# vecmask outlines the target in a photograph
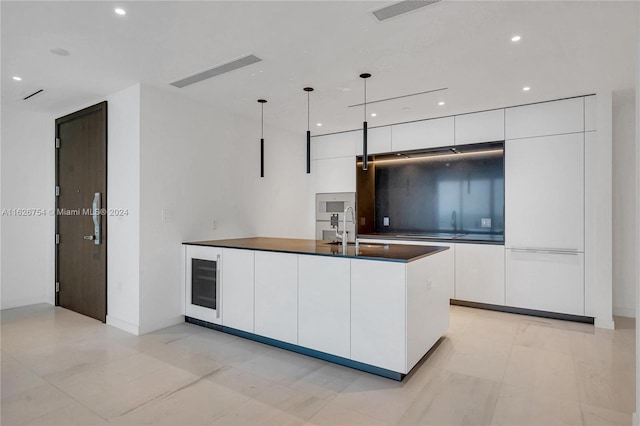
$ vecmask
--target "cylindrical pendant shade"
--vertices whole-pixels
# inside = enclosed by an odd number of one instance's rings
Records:
[[[310,130],[307,130],[306,135],[307,146],[306,151],[306,173],[308,174],[310,173],[311,157],[311,134]]]
[[[260,177],[264,177],[264,140],[262,137],[260,140]]]
[[[369,169],[368,168],[367,161],[367,136],[368,126],[366,121],[364,121],[363,124],[363,165],[362,169],[365,170]]]

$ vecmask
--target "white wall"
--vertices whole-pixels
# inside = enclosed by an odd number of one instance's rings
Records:
[[[296,140],[292,134],[265,126],[265,178],[259,178],[259,116],[251,117],[237,116],[191,100],[172,91],[142,86],[141,96],[140,197],[140,332],[145,333],[183,320],[181,316],[183,308],[181,242],[186,241],[254,236],[298,237],[309,234],[306,203],[305,145],[304,132]],[[252,106],[259,115],[258,103]]]
[[[636,197],[635,180],[636,169],[635,160],[635,132],[636,122],[635,96],[634,89],[621,92],[614,92],[613,98],[613,209],[613,315],[636,317],[635,296],[635,270],[638,259],[635,244],[635,229],[637,220],[635,210]]]
[[[41,216],[12,216],[5,211],[0,220],[2,230],[1,249],[2,257],[0,305],[2,309],[43,302],[54,303],[54,233],[55,225],[54,216],[48,212],[55,207],[54,182],[54,167],[55,149],[52,117],[46,114],[31,111],[28,105],[13,104],[8,106],[3,104],[1,115],[2,128],[1,133],[2,144],[0,205],[1,209],[43,209],[47,212]]]
[[[635,236],[636,234],[635,243],[636,254],[640,257],[640,151],[640,117],[637,116],[640,114],[640,31],[636,37],[636,86],[635,90],[636,98],[636,110],[635,143],[636,150],[635,154],[635,169],[636,173],[635,186],[636,201],[635,212]],[[640,316],[638,312],[640,309],[640,262],[637,261],[638,257],[636,257],[635,277],[636,303],[636,402],[635,411],[633,415],[633,425],[640,426]],[[640,8],[637,3],[637,20],[638,24],[636,28],[640,30]]]
[[[107,216],[107,322],[137,335],[139,326],[140,236],[140,86],[136,85],[107,97],[108,117],[108,155],[107,204],[109,209],[127,209],[127,216]]]

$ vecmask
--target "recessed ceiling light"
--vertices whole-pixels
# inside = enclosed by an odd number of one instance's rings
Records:
[[[521,36],[517,35],[516,35],[511,38],[512,43],[513,42],[517,42],[521,40]]]
[[[322,126],[322,123],[317,123],[317,126],[320,127]]]
[[[441,101],[437,104],[440,106],[446,105],[445,104],[445,102],[443,101]]]
[[[371,117],[375,117],[378,115],[375,113],[371,113],[371,115],[370,113]]]
[[[21,81],[22,79],[21,77],[17,76],[13,76],[13,80],[17,81]]]
[[[528,86],[524,86],[522,90],[526,92],[526,91],[530,91],[531,88]]]
[[[126,11],[124,9],[120,8],[116,8],[115,10],[114,8],[114,12],[119,15],[126,15]]]
[[[50,49],[50,53],[51,53],[58,56],[69,56],[70,54],[70,52],[65,49],[61,48],[52,48],[54,49]]]

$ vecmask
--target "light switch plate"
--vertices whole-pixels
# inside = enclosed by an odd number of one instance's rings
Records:
[[[491,218],[481,218],[481,228],[491,228],[492,224],[490,223],[492,222]]]
[[[383,217],[383,226],[388,227],[390,222],[389,221],[389,217]]]

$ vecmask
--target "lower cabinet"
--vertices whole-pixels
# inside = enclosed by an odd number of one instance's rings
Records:
[[[374,365],[394,371],[404,372],[406,367],[405,352],[406,344],[405,337],[406,325],[405,321],[406,305],[406,264],[389,262],[375,262],[364,260],[351,260],[351,358],[356,361]]]
[[[298,345],[347,358],[350,356],[350,260],[346,259],[307,255],[298,255]]]
[[[466,301],[499,305],[505,305],[505,250],[503,245],[472,244],[457,244],[455,252],[455,299]]]
[[[249,250],[229,249],[223,249],[222,258],[222,281],[223,285],[222,292],[222,324],[225,326],[252,333],[254,332],[254,251]]]
[[[584,254],[576,252],[553,252],[506,249],[506,305],[516,307],[568,314],[575,315],[585,315],[584,284]]]
[[[298,329],[298,284],[297,255],[293,254],[259,251],[255,251],[255,334],[298,345],[297,339]]]

